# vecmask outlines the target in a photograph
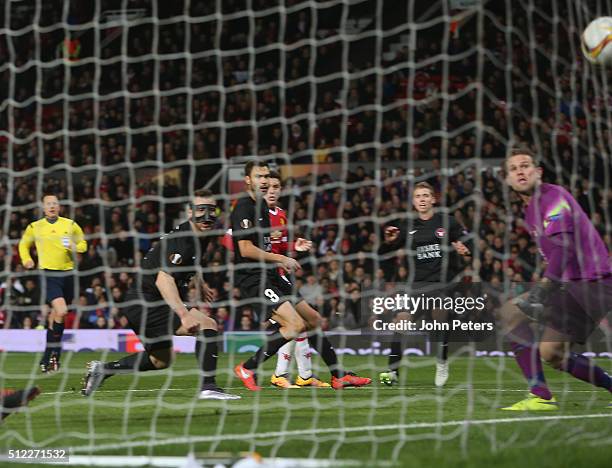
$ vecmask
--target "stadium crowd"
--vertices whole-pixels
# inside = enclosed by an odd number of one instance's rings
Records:
[[[129,62],[121,61],[122,40],[111,41],[99,51],[100,68],[92,61],[92,31],[82,36],[81,62],[51,66],[64,33],[58,28],[40,35],[44,44],[35,57],[34,33],[14,37],[12,48],[0,40],[0,57],[8,57],[19,67],[16,73],[4,67],[0,79],[15,82],[14,101],[0,115],[0,128],[8,128],[17,141],[0,136],[0,166],[11,170],[0,173],[2,216],[0,258],[0,326],[16,328],[42,327],[46,315],[37,278],[23,271],[16,247],[25,227],[42,214],[37,206],[42,190],[54,192],[65,204],[64,211],[84,229],[90,249],[79,258],[78,293],[65,328],[123,328],[126,324],[121,312],[125,293],[137,274],[141,258],[160,234],[170,229],[183,214],[182,198],[189,192],[187,181],[200,180],[204,172],[190,172],[194,168],[219,171],[223,164],[248,155],[278,155],[277,163],[341,163],[345,172],[320,176],[313,187],[311,178],[285,181],[284,205],[297,232],[314,241],[315,251],[301,259],[305,269],[297,273],[296,288],[325,315],[326,328],[354,328],[359,322],[360,299],[365,291],[410,278],[408,260],[400,255],[393,264],[380,265],[376,258],[382,220],[411,209],[410,188],[414,180],[427,180],[435,187],[442,207],[448,207],[476,238],[475,256],[464,268],[468,279],[477,274],[483,282],[529,281],[537,277],[540,258],[517,214],[521,208],[517,197],[501,191],[500,174],[485,161],[505,157],[505,140],[537,146],[550,179],[568,185],[609,245],[612,191],[603,189],[597,156],[585,149],[610,140],[610,129],[603,124],[595,141],[588,116],[601,111],[602,100],[573,76],[576,66],[567,43],[573,37],[560,25],[556,55],[537,51],[535,63],[523,35],[512,33],[510,43],[494,21],[486,22],[483,47],[489,51],[480,67],[476,32],[469,25],[443,49],[424,32],[413,52],[405,46],[378,64],[375,49],[370,59],[349,60],[350,79],[329,78],[342,69],[342,41],[329,41],[339,30],[333,19],[318,34],[318,47],[302,40],[310,38],[314,11],[307,2],[286,1],[290,13],[281,25],[277,11],[257,16],[250,35],[247,16],[239,14],[219,25],[215,16],[215,2],[191,1],[193,21],[188,29],[180,20],[159,25],[157,41],[150,22],[129,28],[126,43]],[[212,242],[207,253],[210,267],[218,273],[209,281],[217,300],[199,306],[216,318],[223,330],[253,330],[260,325],[256,312],[249,306],[232,307],[240,296],[227,274],[228,254]],[[535,18],[538,44],[548,44],[553,25],[545,17]],[[44,62],[41,103],[34,101],[37,65],[33,58]],[[224,14],[241,12],[242,1],[223,1]],[[226,227],[230,204],[226,202],[218,224],[220,235]],[[275,2],[252,1],[254,10],[263,11]],[[529,69],[538,75],[537,93],[533,93],[533,82],[524,72]],[[44,18],[49,25],[59,22],[61,9]],[[519,15],[514,18],[516,31],[528,26]],[[513,65],[509,81],[502,65],[510,60]],[[77,10],[74,22],[83,24],[89,19]],[[441,51],[453,57],[446,72]],[[474,159],[485,163],[468,167],[456,165]],[[134,8],[147,8],[147,2],[130,2]],[[263,46],[273,43],[283,45],[282,51]],[[412,60],[419,64],[413,74],[408,65]],[[508,19],[500,12],[497,19],[503,25]],[[454,171],[443,170],[452,159]],[[258,51],[249,57],[250,43]]]

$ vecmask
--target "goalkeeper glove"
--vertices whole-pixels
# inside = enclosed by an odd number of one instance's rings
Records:
[[[542,317],[545,305],[551,294],[559,288],[558,283],[550,281],[541,281],[534,286],[528,293],[527,297],[518,297],[513,302],[526,316],[533,320],[537,320]]]

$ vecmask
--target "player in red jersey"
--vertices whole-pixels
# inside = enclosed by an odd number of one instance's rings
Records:
[[[271,378],[272,385],[282,388],[309,387],[330,388],[329,384],[318,379],[312,372],[311,352],[306,333],[302,333],[297,339],[288,342],[280,348],[277,354],[277,363],[275,371]],[[312,242],[302,238],[297,238],[294,244],[288,242],[287,216],[285,210],[278,205],[282,186],[281,176],[278,172],[270,171],[268,191],[264,197],[268,205],[270,215],[272,252],[285,255],[289,251],[307,252],[312,248]],[[293,386],[289,378],[289,369],[291,356],[295,353],[298,370],[298,376]],[[282,278],[290,284],[290,280],[285,276],[284,270],[278,270]]]
[[[312,372],[311,352],[306,333],[302,333],[299,337],[287,343],[280,348],[277,354],[277,362],[276,369],[271,378],[271,384],[280,388],[293,388],[308,387],[329,388],[330,384],[319,380]],[[268,205],[271,229],[271,241],[273,253],[285,255],[290,251],[306,252],[312,248],[312,242],[302,238],[297,238],[295,242],[288,242],[288,223],[286,211],[278,205],[282,186],[280,173],[271,170],[269,177],[269,183],[267,193],[263,196]],[[298,369],[298,377],[293,385],[289,378],[289,366],[294,352]],[[234,249],[230,229],[223,238],[223,245],[229,249]],[[284,280],[290,283],[289,279],[285,276],[285,270],[279,268],[279,273]]]

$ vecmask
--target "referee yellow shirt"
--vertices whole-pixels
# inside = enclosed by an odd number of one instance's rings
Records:
[[[87,243],[84,239],[84,233],[77,223],[70,219],[59,216],[56,222],[50,223],[45,217],[29,224],[25,231],[19,244],[19,253],[23,264],[32,259],[30,253],[31,246],[35,243],[39,261],[39,268],[53,270],[67,271],[74,268],[74,262],[72,252],[73,244],[79,254],[87,251]]]

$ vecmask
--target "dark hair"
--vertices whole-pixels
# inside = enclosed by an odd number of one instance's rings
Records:
[[[213,196],[214,196],[212,191],[208,189],[199,189],[194,192],[193,197],[194,198],[198,197],[203,198],[213,198]]]
[[[207,189],[199,189],[194,192],[194,197],[203,197],[201,198],[207,197],[211,197],[213,196],[213,192],[211,190]]]
[[[418,189],[428,189],[431,193],[433,196],[435,193],[435,191],[433,186],[427,182],[425,182],[424,181],[416,184],[414,188],[415,192]]]
[[[244,171],[245,171],[244,175],[246,176],[250,176],[254,167],[265,167],[265,168],[269,167],[267,163],[268,162],[257,160],[251,160],[246,163]]]
[[[269,179],[278,179],[280,182],[281,186],[283,185],[283,181],[279,172],[274,170],[271,170],[269,174]]]

